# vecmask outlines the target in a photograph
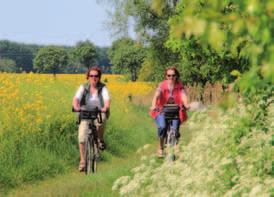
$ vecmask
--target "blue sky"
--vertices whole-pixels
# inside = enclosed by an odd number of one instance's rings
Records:
[[[105,23],[107,18],[106,9],[106,5],[102,4],[97,5],[96,0],[0,0],[0,39],[10,39],[8,40],[27,43],[46,44],[51,44],[74,45],[77,41],[89,39],[93,43],[98,46],[110,46],[112,41],[110,37],[111,33],[109,29],[107,29]]]

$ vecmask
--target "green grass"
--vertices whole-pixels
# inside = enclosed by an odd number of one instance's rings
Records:
[[[34,91],[38,91],[43,97],[44,109],[40,111],[37,117],[42,116],[44,121],[38,125],[25,125],[13,119],[9,126],[4,128],[0,127],[0,196],[6,194],[14,188],[27,184],[34,184],[38,181],[47,180],[60,174],[70,173],[73,169],[77,169],[79,158],[77,128],[75,116],[71,111],[71,101],[76,88],[58,79],[43,86],[33,83],[30,85],[22,83],[19,88],[23,90],[26,95],[31,95]],[[113,100],[111,107],[111,116],[108,121],[105,133],[105,140],[107,144],[107,149],[102,156],[104,162],[100,162],[99,167],[108,166],[109,171],[102,180],[97,175],[91,179],[96,179],[99,185],[109,182],[106,187],[110,187],[113,180],[125,172],[129,172],[130,167],[127,168],[120,165],[118,161],[125,159],[130,155],[133,155],[138,148],[145,144],[153,142],[155,134],[155,129],[150,117],[143,115],[147,113],[128,103]],[[128,112],[126,113],[120,110],[120,105],[128,105]],[[24,103],[24,96],[18,105],[19,107]],[[81,175],[79,179],[84,178]]]
[[[26,196],[33,196],[37,197],[42,196],[96,196],[103,196],[101,197],[110,196],[119,196],[117,192],[111,190],[112,185],[115,180],[119,177],[127,174],[131,174],[131,169],[137,165],[141,162],[139,157],[135,153],[123,157],[123,158],[116,157],[112,157],[106,162],[100,162],[98,165],[98,173],[87,176],[74,170],[69,173],[63,174],[65,175],[60,175],[52,179],[48,179],[44,181],[33,184],[24,185],[20,187],[15,190],[10,191],[9,196],[18,196],[22,197]],[[152,150],[148,150],[145,154],[149,154]]]

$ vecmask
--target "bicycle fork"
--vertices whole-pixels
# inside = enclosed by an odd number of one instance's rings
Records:
[[[175,129],[174,129],[171,127],[168,128],[167,137],[168,153],[169,153],[168,156],[169,160],[174,161],[175,159],[174,147],[176,146],[177,142],[176,136],[175,132],[176,133]]]

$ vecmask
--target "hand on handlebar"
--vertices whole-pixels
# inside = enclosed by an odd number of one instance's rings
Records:
[[[94,114],[94,112],[98,113],[102,113],[103,111],[97,108],[90,110],[82,110],[81,108],[75,109],[73,106],[72,108],[72,112],[79,112],[88,113],[93,112]]]
[[[183,103],[182,108],[183,109],[187,111],[191,108],[190,107],[189,105],[184,105]]]
[[[72,107],[72,112],[80,112],[80,108],[75,108],[73,105]]]
[[[150,109],[152,111],[156,111],[157,110],[156,106],[151,106]]]

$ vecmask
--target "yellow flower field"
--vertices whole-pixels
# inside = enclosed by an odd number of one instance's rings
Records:
[[[21,132],[35,132],[39,131],[39,124],[48,119],[52,116],[63,113],[62,116],[71,116],[71,113],[68,113],[70,109],[73,95],[81,83],[85,83],[85,74],[80,74],[75,75],[71,74],[63,74],[57,75],[56,79],[50,74],[10,74],[2,73],[0,76],[0,116],[1,120],[0,133],[2,133],[8,128],[14,127],[14,130]],[[123,76],[119,75],[104,75],[101,81],[106,83],[110,91],[112,101],[122,103],[127,101],[129,95],[136,96],[144,95],[150,92],[154,88],[152,84],[141,82],[123,82]],[[123,110],[126,111],[126,105],[122,104],[118,106]]]
[[[77,75],[61,74],[54,77],[50,74],[12,74],[0,73],[0,167],[0,196],[2,188],[6,189],[17,186],[30,181],[41,180],[47,177],[51,177],[61,173],[67,172],[68,169],[75,168],[79,161],[79,153],[78,146],[76,117],[72,110],[72,99],[80,84],[86,83],[85,74]],[[105,140],[109,147],[105,157],[115,157],[115,154],[127,154],[152,139],[153,132],[147,132],[150,128],[150,124],[142,124],[151,120],[129,102],[129,94],[131,97],[145,95],[154,89],[154,84],[139,82],[126,82],[122,75],[104,75],[102,80],[107,86],[110,92],[111,100],[111,115],[107,125]]]

